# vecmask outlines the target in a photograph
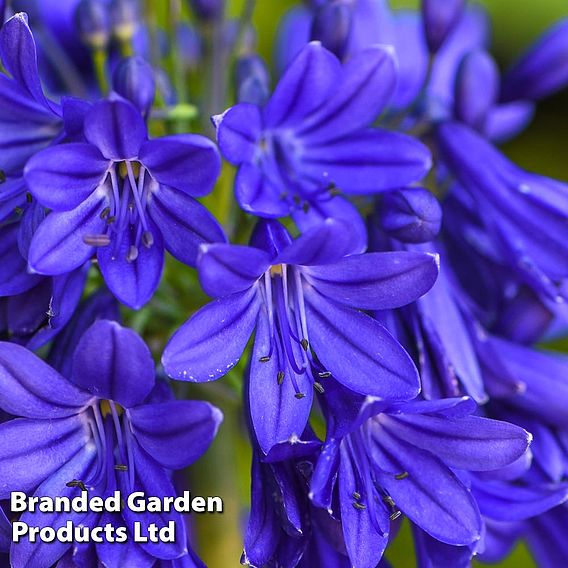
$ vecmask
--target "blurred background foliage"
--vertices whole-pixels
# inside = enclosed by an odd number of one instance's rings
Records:
[[[223,515],[197,515],[191,520],[196,530],[196,547],[209,568],[238,567],[242,546],[242,531],[246,525],[250,478],[250,450],[240,407],[241,378],[245,367],[242,363],[221,381],[201,385],[189,384],[177,385],[181,396],[206,399],[218,405],[226,416],[217,439],[208,453],[191,471],[189,486],[196,495],[219,495],[224,499],[225,511]],[[504,151],[522,167],[568,182],[568,92],[564,92],[545,101],[540,105],[532,125],[518,138],[504,147]],[[503,70],[515,59],[549,26],[568,14],[568,0],[480,0],[491,16],[493,27],[492,52]],[[153,300],[150,308],[127,316],[130,325],[143,334],[155,353],[161,353],[164,342],[186,317],[206,301],[197,281],[196,274],[170,258],[160,292]],[[254,16],[260,54],[270,63],[278,24],[285,12],[298,3],[293,0],[257,0]],[[415,565],[413,546],[408,523],[403,523],[400,533],[389,549],[387,557],[395,568],[410,568]],[[225,168],[222,178],[207,204],[223,222],[228,223],[226,200],[231,198],[232,168]],[[498,566],[504,568],[526,568],[536,566],[522,543],[508,559]],[[239,17],[245,0],[226,0],[229,17]],[[167,21],[168,2],[152,2],[159,13],[158,20]],[[391,0],[395,8],[417,8],[419,0]],[[568,351],[568,342],[555,345]]]

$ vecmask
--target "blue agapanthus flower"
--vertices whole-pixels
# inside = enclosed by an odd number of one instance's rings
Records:
[[[126,496],[136,490],[163,497],[176,495],[169,470],[183,468],[197,460],[213,440],[222,418],[220,411],[206,402],[165,400],[158,394],[151,353],[138,335],[114,322],[99,319],[82,337],[74,353],[71,376],[64,377],[25,348],[11,343],[0,343],[0,407],[15,418],[0,425],[2,444],[0,448],[0,497],[9,498],[11,491],[23,491],[39,496],[77,496],[83,487],[92,495],[106,497],[118,489]],[[158,515],[132,512],[126,506],[121,513],[55,513],[25,512],[20,519],[32,526],[60,528],[68,521],[90,527],[102,525],[124,526],[131,532],[134,521],[141,521],[144,531],[151,522],[164,527],[170,519],[176,523],[177,537],[174,543],[119,544],[106,542],[96,545],[96,557],[105,565],[119,566],[123,557],[138,565],[152,566],[157,559],[174,561],[189,554],[183,517],[175,511]],[[73,545],[64,542],[32,543],[25,538],[11,546],[11,561],[14,566],[48,568],[64,556]],[[81,555],[81,544],[71,553]]]
[[[344,222],[331,219],[303,233],[294,241],[280,222],[269,220],[258,222],[249,247],[225,244],[204,245],[198,260],[199,277],[204,290],[216,300],[201,309],[177,331],[166,346],[162,360],[166,373],[173,378],[199,382],[215,380],[224,375],[237,363],[252,334],[256,330],[250,369],[249,399],[253,423],[260,446],[266,453],[275,444],[303,432],[311,409],[313,390],[325,391],[325,378],[332,373],[353,390],[389,400],[412,399],[419,392],[419,378],[410,357],[386,329],[358,309],[391,309],[411,302],[431,288],[438,272],[436,256],[422,253],[373,253],[348,256],[356,240]]]
[[[224,241],[224,233],[214,217],[194,198],[208,194],[219,175],[220,161],[215,145],[203,136],[187,134],[148,140],[146,125],[139,111],[129,101],[115,96],[95,104],[84,116],[84,141],[54,146],[36,154],[26,165],[25,178],[31,192],[40,203],[52,211],[37,229],[30,247],[29,264],[34,272],[53,275],[66,273],[81,265],[95,253],[102,273],[109,288],[124,303],[136,310],[150,299],[159,283],[164,259],[164,248],[186,264],[195,265],[198,247],[203,242]]]
[[[399,403],[375,402],[354,397],[332,379],[328,396],[324,401],[328,419],[327,439],[312,478],[311,497],[314,503],[340,516],[347,550],[352,564],[358,568],[371,568],[378,564],[387,545],[391,523],[403,513],[424,532],[443,544],[471,548],[470,557],[483,533],[483,523],[479,509],[471,493],[465,471],[486,471],[501,468],[515,462],[525,454],[532,436],[519,426],[472,415],[477,405],[468,397],[430,401],[415,401]]]
[[[359,228],[361,243],[365,241],[364,228],[357,212],[342,198],[336,197],[338,191],[348,194],[371,194],[420,180],[430,168],[431,160],[428,149],[413,138],[400,133],[371,128],[392,97],[397,81],[396,61],[391,47],[376,46],[357,54],[342,66],[337,57],[316,42],[306,46],[292,62],[264,107],[244,102],[214,118],[220,148],[226,160],[240,167],[235,182],[236,199],[245,211],[265,217],[280,217],[292,214],[297,224],[304,229],[328,217],[346,218]]]
[[[15,15],[5,23],[0,32],[0,57],[4,68],[10,76],[0,75],[0,123],[2,130],[2,136],[0,142],[0,168],[7,177],[19,176],[27,160],[38,151],[52,143],[62,132],[61,107],[47,99],[42,89],[39,75],[35,42],[25,14],[20,13]]]

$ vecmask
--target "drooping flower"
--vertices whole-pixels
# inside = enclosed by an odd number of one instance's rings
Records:
[[[398,403],[376,402],[351,395],[332,380],[330,395],[324,402],[327,406],[328,424],[327,438],[312,479],[311,496],[316,505],[335,512],[337,498],[346,546],[353,567],[370,568],[378,564],[386,547],[391,523],[402,513],[432,538],[450,546],[473,547],[482,535],[482,519],[477,505],[460,471],[484,471],[501,468],[518,460],[527,450],[531,437],[525,430],[511,424],[470,415],[477,407],[470,398],[462,398]]]
[[[61,133],[62,123],[59,106],[47,99],[44,94],[40,83],[35,42],[25,14],[20,13],[7,20],[0,32],[0,56],[4,67],[10,76],[0,75],[0,123],[2,127],[0,168],[7,176],[20,174],[28,158],[36,152],[50,144]]]
[[[392,96],[396,83],[396,62],[390,47],[376,46],[354,56],[342,66],[334,55],[315,41],[305,47],[291,64],[277,86],[269,101],[262,107],[246,103],[238,104],[214,119],[221,151],[226,159],[239,167],[235,183],[236,200],[245,211],[265,217],[280,217],[292,214],[302,230],[328,217],[346,218],[358,228],[362,249],[365,241],[364,227],[358,214],[348,202],[336,195],[338,190],[348,195],[375,193],[419,180],[430,168],[430,154],[425,146],[404,134],[371,128],[372,123],[384,109]]]
[[[213,440],[222,417],[219,410],[205,402],[164,400],[153,394],[156,382],[151,354],[139,336],[114,322],[99,319],[82,337],[74,353],[71,377],[64,377],[22,346],[0,342],[0,407],[16,418],[0,425],[0,436],[3,442],[0,451],[0,494],[4,500],[13,491],[23,491],[41,496],[77,496],[80,488],[85,487],[89,494],[106,497],[118,488],[124,496],[138,490],[161,497],[176,495],[168,470],[182,468],[197,460]],[[20,519],[32,526],[59,528],[69,519],[76,525],[92,527],[110,523],[115,526],[125,526],[130,532],[135,521],[141,521],[144,535],[150,522],[162,526],[175,520],[177,537],[175,543],[113,544],[106,542],[96,545],[96,556],[103,564],[117,566],[124,553],[141,565],[152,566],[157,559],[169,561],[194,553],[188,551],[183,517],[175,511],[158,515],[133,512],[127,507],[119,514],[25,512]],[[11,546],[11,562],[16,566],[49,568],[71,549],[71,543],[31,543],[25,538]]]
[[[252,247],[218,244],[204,246],[198,261],[199,276],[204,290],[216,300],[201,309],[177,331],[166,346],[162,360],[166,372],[171,378],[199,382],[215,380],[224,375],[237,363],[252,333],[256,330],[250,370],[249,396],[253,424],[261,448],[267,453],[274,444],[303,433],[309,415],[314,390],[325,391],[325,379],[331,372],[352,390],[390,400],[406,400],[414,397],[419,391],[418,375],[411,359],[383,326],[357,309],[384,309],[398,307],[413,301],[431,287],[437,275],[437,256],[428,254],[400,252],[350,255],[355,242],[348,226],[341,221],[330,219],[304,233],[294,241],[278,221],[260,220],[252,239]]]
[[[13,222],[0,225],[0,264],[3,268],[0,272],[0,332],[2,338],[24,344],[30,349],[37,349],[55,337],[64,327],[72,316],[81,298],[87,275],[88,265],[81,266],[71,272],[53,277],[47,277],[28,273],[26,257],[27,246],[24,229],[29,225],[24,220],[20,223]],[[26,215],[32,213],[31,208],[26,211]]]
[[[145,304],[152,296],[160,280],[165,248],[183,262],[194,266],[199,243],[225,240],[222,229],[213,217],[195,198],[207,194],[212,188],[220,171],[220,161],[215,145],[202,136],[187,134],[148,140],[146,127],[140,113],[130,102],[115,96],[97,103],[87,112],[83,122],[86,141],[53,146],[37,154],[26,164],[25,177],[30,190],[40,203],[53,210],[40,225],[32,241],[29,254],[29,265],[37,273],[55,275],[69,272],[89,259],[95,252],[106,283],[119,300],[135,309]]]
[[[464,125],[452,122],[440,126],[436,135],[444,163],[460,184],[453,187],[453,193],[460,192],[459,197],[462,206],[473,209],[483,230],[484,236],[480,243],[469,242],[483,253],[484,240],[490,239],[492,246],[491,254],[517,274],[519,278],[539,293],[553,300],[563,301],[568,275],[568,226],[565,221],[568,214],[568,186],[556,180],[524,171],[510,161],[476,132]]]

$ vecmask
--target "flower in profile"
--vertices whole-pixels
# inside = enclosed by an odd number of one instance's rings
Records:
[[[30,227],[26,218],[20,222],[8,222],[0,226],[0,284],[0,333],[4,339],[8,338],[12,341],[25,345],[30,349],[35,350],[55,337],[64,327],[72,316],[81,298],[87,276],[88,265],[81,266],[71,272],[53,277],[47,277],[28,273],[26,256],[26,228]],[[24,213],[27,217],[35,208],[35,203]]]
[[[453,186],[453,194],[459,193],[459,202],[478,217],[478,222],[484,230],[479,243],[469,242],[483,253],[489,238],[492,245],[490,254],[511,269],[523,281],[543,297],[561,302],[565,299],[568,274],[568,186],[558,181],[522,170],[510,161],[479,134],[467,126],[456,122],[448,122],[438,128],[437,137],[442,158],[451,175],[459,182]]]
[[[46,98],[40,82],[35,41],[29,27],[26,14],[18,13],[5,22],[0,32],[0,56],[4,68],[10,76],[0,75],[0,124],[2,129],[0,167],[6,176],[19,175],[28,159],[36,152],[52,143],[62,133],[62,123],[60,107]]]
[[[438,270],[437,255],[402,252],[359,254],[348,256],[356,240],[343,221],[329,219],[293,240],[282,224],[273,220],[262,220],[257,225],[249,247],[225,244],[204,245],[197,264],[204,291],[216,299],[200,310],[174,334],[165,349],[162,360],[166,372],[171,378],[199,382],[215,380],[224,375],[237,363],[252,333],[256,332],[250,368],[249,401],[254,429],[261,448],[266,452],[275,444],[303,432],[309,415],[314,390],[325,391],[325,379],[333,372],[349,389],[389,400],[412,399],[419,391],[418,374],[409,356],[383,326],[359,310],[388,309],[408,304],[426,292],[435,281]]]
[[[0,425],[0,436],[3,442],[0,450],[1,498],[7,499],[11,491],[21,491],[47,497],[79,495],[79,488],[84,488],[92,495],[106,497],[118,489],[125,496],[137,491],[161,497],[176,495],[168,470],[185,468],[201,456],[214,438],[222,417],[219,410],[205,402],[166,400],[155,394],[156,381],[151,353],[139,336],[114,322],[99,319],[83,336],[74,352],[71,377],[64,377],[25,348],[11,343],[0,343],[0,407],[15,418]],[[176,522],[176,543],[117,544],[105,542],[96,545],[96,556],[105,565],[119,565],[126,546],[128,557],[150,566],[156,559],[173,560],[193,553],[188,551],[183,517],[178,513],[134,513],[127,507],[120,513],[57,513],[25,512],[20,519],[31,526],[59,528],[69,520],[76,526],[93,527],[110,523],[115,527],[124,526],[131,532],[134,521],[141,521],[144,533],[151,522],[164,527],[170,520]],[[49,568],[69,551],[71,543],[32,543],[23,538],[11,547],[11,561],[14,566]]]
[[[245,211],[265,217],[280,217],[292,214],[302,230],[328,217],[347,218],[359,227],[361,243],[365,241],[364,228],[358,213],[342,198],[336,196],[338,191],[349,195],[374,193],[414,182],[422,178],[430,168],[431,160],[429,150],[419,142],[404,134],[371,128],[374,121],[382,112],[393,95],[397,76],[395,59],[389,46],[375,46],[354,56],[342,66],[337,57],[316,42],[312,42],[303,49],[290,65],[268,101],[263,107],[242,102],[214,118],[220,149],[226,160],[240,167],[235,182],[236,199]]]
[[[86,114],[84,120],[84,135],[87,142],[76,142],[50,147],[36,154],[26,165],[25,178],[31,192],[40,203],[52,211],[36,230],[29,252],[29,265],[36,273],[54,275],[63,274],[81,265],[96,252],[99,265],[106,283],[118,299],[134,309],[140,308],[151,298],[160,280],[165,248],[178,259],[190,265],[195,265],[198,247],[202,242],[225,241],[224,232],[214,218],[195,198],[206,194],[212,189],[220,170],[220,161],[215,145],[203,136],[184,134],[148,140],[146,126],[140,112],[129,102],[116,95],[95,104]]]
[[[354,397],[332,379],[330,383],[329,396],[322,402],[327,405],[328,427],[327,438],[312,479],[311,494],[313,503],[340,515],[347,551],[355,568],[372,568],[378,564],[387,545],[391,522],[403,514],[433,539],[452,546],[473,547],[481,537],[483,524],[479,509],[463,476],[464,471],[486,471],[502,468],[518,460],[526,451],[531,440],[530,433],[515,425],[471,415],[477,407],[468,397],[430,401],[419,400],[399,403],[375,402],[370,398]],[[338,501],[339,512],[335,510]]]

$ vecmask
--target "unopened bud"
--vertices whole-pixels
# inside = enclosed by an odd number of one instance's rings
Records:
[[[442,218],[442,210],[436,198],[429,190],[419,187],[413,187],[385,193],[380,212],[380,221],[382,229],[389,235],[400,241],[408,243],[421,243],[428,242],[435,238],[440,230]]]
[[[81,0],[77,6],[75,13],[75,19],[77,28],[82,42],[91,49],[96,50],[104,49],[108,44],[110,37],[110,20],[108,8],[106,4],[100,0]]]
[[[331,0],[317,8],[311,30],[311,39],[320,41],[325,48],[334,53],[340,60],[345,54],[351,30],[352,22],[352,3],[347,0]]]
[[[140,111],[143,115],[147,115],[153,104],[155,95],[155,82],[153,70],[150,64],[142,58],[137,56],[128,58],[121,61],[116,68],[113,75],[113,85],[114,89],[118,94],[132,102]]]

